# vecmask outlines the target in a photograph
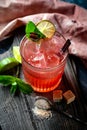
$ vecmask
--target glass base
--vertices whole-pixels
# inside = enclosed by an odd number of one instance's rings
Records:
[[[37,92],[44,92],[42,93],[47,92],[48,92],[52,91],[58,87],[61,81],[61,77],[60,79],[55,86],[50,87],[46,88],[47,87],[41,88],[39,85],[38,87],[32,86],[33,90]]]

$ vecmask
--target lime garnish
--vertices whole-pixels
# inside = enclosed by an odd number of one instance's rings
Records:
[[[54,34],[56,30],[54,24],[48,20],[44,20],[40,21],[37,25],[37,27],[41,33],[42,32],[47,38],[51,38]]]
[[[18,65],[19,63],[15,58],[9,57],[10,58],[6,58],[0,61],[0,73],[8,70]]]
[[[16,60],[20,63],[21,63],[21,58],[20,51],[20,47],[18,46],[13,46],[13,54]]]

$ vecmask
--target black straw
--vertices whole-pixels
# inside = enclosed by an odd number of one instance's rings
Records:
[[[69,39],[68,39],[64,45],[61,50],[63,53],[66,52],[71,43]]]

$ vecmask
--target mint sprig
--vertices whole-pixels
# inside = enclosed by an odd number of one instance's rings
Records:
[[[42,33],[41,33],[34,23],[31,21],[29,21],[26,25],[25,31],[27,39],[28,38],[29,38],[34,41],[39,41],[37,40],[47,37]]]
[[[11,94],[15,94],[17,90],[17,89],[21,92],[25,94],[30,94],[33,90],[30,85],[29,85],[20,79],[13,76],[7,75],[0,75],[0,84],[1,84],[5,86],[11,86],[10,91]]]

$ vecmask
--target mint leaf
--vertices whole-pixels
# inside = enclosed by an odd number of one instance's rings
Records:
[[[3,84],[5,86],[11,85],[15,80],[16,79],[11,76],[3,75],[5,76],[1,75],[0,76],[0,84]]]
[[[15,93],[17,89],[21,91],[19,92],[21,92],[25,94],[30,94],[33,90],[30,85],[29,85],[20,79],[13,76],[5,75],[0,75],[0,84],[3,84],[5,86],[11,85],[10,92],[11,94],[15,94]]]
[[[17,83],[15,82],[14,81],[11,85],[10,93],[13,94],[15,94],[17,89]]]
[[[27,23],[26,26],[25,30],[26,34],[26,37],[32,39],[30,40],[39,41],[37,40],[47,37],[42,33],[41,33],[34,23],[31,21]]]
[[[16,78],[16,80],[19,90],[24,93],[27,94],[31,93],[33,91],[32,87],[18,78]]]

